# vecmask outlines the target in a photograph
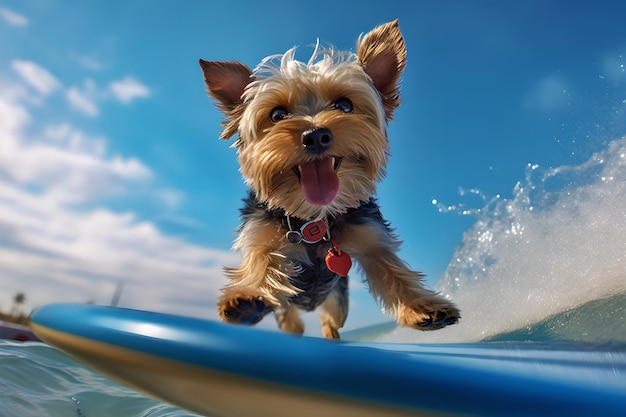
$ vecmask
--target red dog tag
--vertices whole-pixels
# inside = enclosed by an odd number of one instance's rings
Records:
[[[323,221],[320,220],[316,221],[311,221],[306,223],[301,227],[300,232],[302,236],[304,242],[309,243],[314,243],[318,242],[323,239],[327,231],[327,226]]]
[[[347,277],[349,270],[351,269],[352,263],[351,257],[346,253],[341,251],[336,245],[334,241],[331,241],[332,247],[328,252],[325,258],[326,265],[330,271],[335,273],[342,277]]]

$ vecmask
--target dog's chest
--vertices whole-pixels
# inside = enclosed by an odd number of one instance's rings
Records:
[[[348,279],[331,272],[327,267],[323,257],[319,255],[320,249],[315,245],[308,245],[307,252],[309,258],[309,262],[304,262],[297,260],[292,260],[293,264],[302,272],[290,278],[290,283],[301,291],[289,301],[309,312],[319,306],[333,290],[336,286],[338,281],[342,279]]]

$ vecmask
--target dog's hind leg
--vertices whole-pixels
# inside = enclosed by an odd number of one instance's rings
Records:
[[[304,334],[304,324],[300,317],[298,309],[293,305],[282,305],[276,308],[275,313],[276,320],[280,329],[286,332],[296,334]]]
[[[320,319],[322,327],[322,333],[325,338],[340,339],[338,329],[343,327],[348,314],[349,301],[348,292],[348,281],[347,277],[338,280],[333,291],[327,297],[321,306],[322,310],[320,314]]]

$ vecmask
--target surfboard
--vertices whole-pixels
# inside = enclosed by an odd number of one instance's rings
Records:
[[[145,394],[202,415],[235,417],[292,416],[440,416],[623,416],[626,409],[626,350],[541,343],[399,344],[360,342],[340,342],[311,337],[305,337],[187,317],[112,307],[70,304],[54,304],[38,308],[31,316],[31,326],[38,337],[91,368]]]

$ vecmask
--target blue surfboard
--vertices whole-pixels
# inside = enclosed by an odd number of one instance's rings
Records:
[[[605,350],[537,343],[424,344],[392,344],[332,341],[318,338],[304,337],[186,317],[111,307],[69,304],[55,304],[38,308],[31,316],[31,325],[37,336],[93,369],[150,396],[206,416],[300,416],[542,416],[626,416],[626,351],[619,349]]]

